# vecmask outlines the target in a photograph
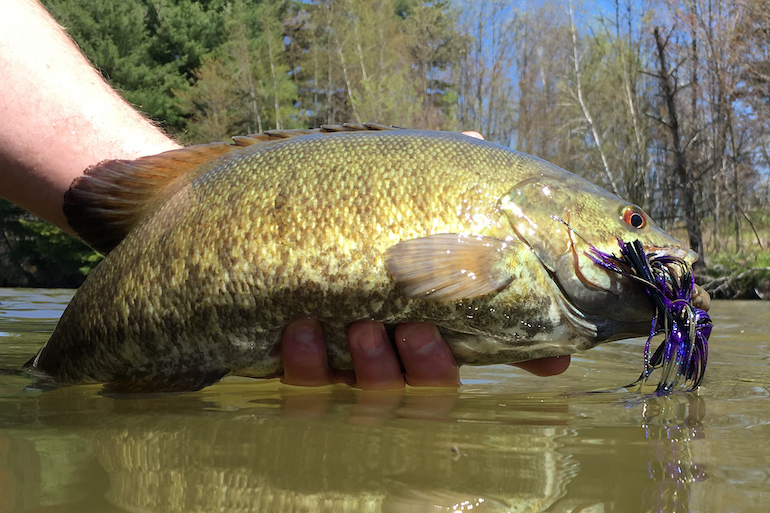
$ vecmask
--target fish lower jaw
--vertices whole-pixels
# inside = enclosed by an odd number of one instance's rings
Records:
[[[467,334],[441,329],[442,335],[449,344],[458,364],[463,365],[482,365],[515,363],[530,360],[571,354],[585,350],[595,346],[600,341],[578,335],[573,331],[562,328],[550,334],[536,337],[528,340],[523,337],[515,337],[508,339],[498,338],[480,334]]]
[[[685,249],[677,247],[666,247],[644,246],[644,250],[648,255],[653,254],[677,259],[684,262],[686,266],[669,264],[668,266],[673,276],[681,280],[685,269],[691,269],[694,264],[698,259],[698,254],[690,249]],[[689,303],[696,308],[708,311],[711,303],[711,298],[707,291],[695,283],[693,292]]]
[[[691,267],[698,259],[698,254],[692,250],[674,246],[664,246],[644,245],[644,250],[648,255],[653,254],[675,258],[683,260]]]

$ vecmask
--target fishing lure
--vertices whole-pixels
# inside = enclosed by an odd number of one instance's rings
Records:
[[[586,255],[600,266],[637,281],[645,290],[654,310],[649,337],[646,342],[644,354],[644,369],[637,381],[629,385],[642,387],[655,369],[662,368],[662,376],[654,393],[665,396],[680,386],[687,391],[695,390],[703,379],[708,357],[708,339],[712,330],[712,322],[707,312],[692,305],[690,301],[694,291],[695,283],[690,265],[681,258],[665,254],[650,253],[646,254],[640,241],[626,242],[619,240],[620,257],[602,252],[592,246]],[[651,354],[652,337],[664,333],[664,339],[660,346]]]

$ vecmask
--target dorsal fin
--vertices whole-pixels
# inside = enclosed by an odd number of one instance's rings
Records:
[[[323,125],[320,129],[302,130],[271,130],[259,134],[233,137],[234,144],[214,143],[193,146],[132,160],[108,160],[88,168],[84,175],[74,180],[64,197],[64,212],[70,225],[85,242],[102,253],[109,253],[144,218],[209,168],[206,164],[229,152],[248,146],[270,144],[289,138],[313,134],[327,134],[345,132],[386,130],[396,128],[367,123],[363,124]]]
[[[133,160],[108,160],[88,168],[84,175],[75,179],[64,196],[64,212],[70,225],[85,242],[102,253],[108,253],[126,236],[137,223],[197,176],[195,172],[203,164],[239,147],[223,143],[213,143],[174,150]]]
[[[321,125],[321,127],[316,129],[295,129],[269,130],[261,133],[244,136],[234,136],[233,139],[238,146],[248,146],[255,143],[270,142],[304,135],[319,134],[327,134],[345,132],[365,132],[402,129],[400,127],[383,125],[372,123],[356,124],[358,123],[345,123],[340,125]]]

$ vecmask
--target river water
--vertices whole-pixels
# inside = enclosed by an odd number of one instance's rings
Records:
[[[680,393],[667,397],[644,397],[634,392],[585,393],[624,385],[636,378],[641,370],[643,339],[612,343],[574,357],[572,367],[562,376],[541,379],[507,366],[462,369],[463,387],[458,390],[408,389],[402,392],[362,392],[341,385],[310,390],[282,385],[276,381],[227,380],[197,393],[160,398],[118,399],[100,396],[98,387],[72,387],[44,392],[34,389],[32,379],[15,372],[46,340],[73,292],[66,290],[0,289],[0,474],[0,513],[21,512],[448,512],[452,511],[497,512],[768,512],[770,502],[770,302],[715,301],[711,313],[715,326],[706,378],[698,393]]]

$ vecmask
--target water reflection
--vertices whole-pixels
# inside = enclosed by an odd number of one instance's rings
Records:
[[[702,465],[696,462],[693,454],[692,441],[704,438],[704,432],[702,421],[705,415],[705,402],[696,394],[688,393],[664,397],[655,397],[645,401],[643,411],[643,427],[646,439],[650,442],[653,457],[648,464],[648,474],[652,484],[645,492],[645,503],[650,505],[648,512],[690,512],[691,484],[706,480],[706,473]]]
[[[571,436],[565,427],[519,424],[488,416],[483,421],[469,420],[470,400],[457,393],[355,393],[346,388],[314,393],[266,393],[256,397],[221,392],[225,384],[208,393],[158,399],[114,400],[83,392],[82,386],[43,394],[34,399],[39,421],[58,432],[59,454],[82,454],[84,441],[90,443],[91,456],[107,476],[106,498],[111,504],[128,511],[394,511],[543,511],[564,494],[564,486],[577,471],[577,462],[557,451],[562,437]],[[25,451],[8,453],[1,467],[20,469],[34,477],[50,454],[40,452],[45,436],[30,440]],[[34,496],[40,479],[24,479],[27,495]],[[62,429],[77,436],[62,444]],[[527,418],[525,409],[516,414]],[[566,412],[566,403],[557,407]]]
[[[600,389],[622,381],[636,372],[640,349],[629,343],[603,347],[580,355],[565,375],[539,381],[506,368],[483,368],[466,371],[461,391],[417,390],[395,393],[361,393],[342,386],[313,390],[233,380],[194,394],[169,397],[118,400],[98,395],[96,387],[74,387],[45,393],[25,391],[30,379],[18,374],[0,372],[0,513],[40,511],[119,512],[228,511],[356,512],[533,511],[564,513],[694,511],[766,512],[770,428],[768,402],[770,375],[765,360],[770,342],[764,325],[751,322],[752,312],[746,306],[718,303],[714,316],[725,329],[712,336],[713,358],[701,393],[645,398],[630,393],[576,394],[575,390]],[[13,304],[0,294],[0,333],[0,369],[14,369],[33,354],[52,327],[65,298],[53,295],[39,307],[52,314],[15,316],[14,311],[31,308],[23,300]],[[765,320],[770,308],[757,313]]]
[[[707,477],[693,457],[692,442],[702,437],[703,400],[693,393],[651,399],[628,408],[616,397],[586,398],[584,403],[567,396],[499,395],[483,396],[444,391],[423,391],[363,393],[340,387],[310,391],[281,386],[254,386],[226,383],[196,394],[152,399],[112,399],[99,396],[95,388],[75,387],[28,397],[39,429],[0,438],[0,475],[6,475],[4,511],[26,511],[30,507],[87,501],[90,509],[140,512],[233,511],[301,511],[306,512],[541,511],[596,513],[602,511],[687,511],[691,485]],[[626,426],[603,429],[581,421],[583,409],[612,416]],[[606,485],[620,479],[624,484],[617,489]],[[628,417],[636,417],[636,427],[629,426]],[[6,415],[0,415],[0,425],[8,425]]]

